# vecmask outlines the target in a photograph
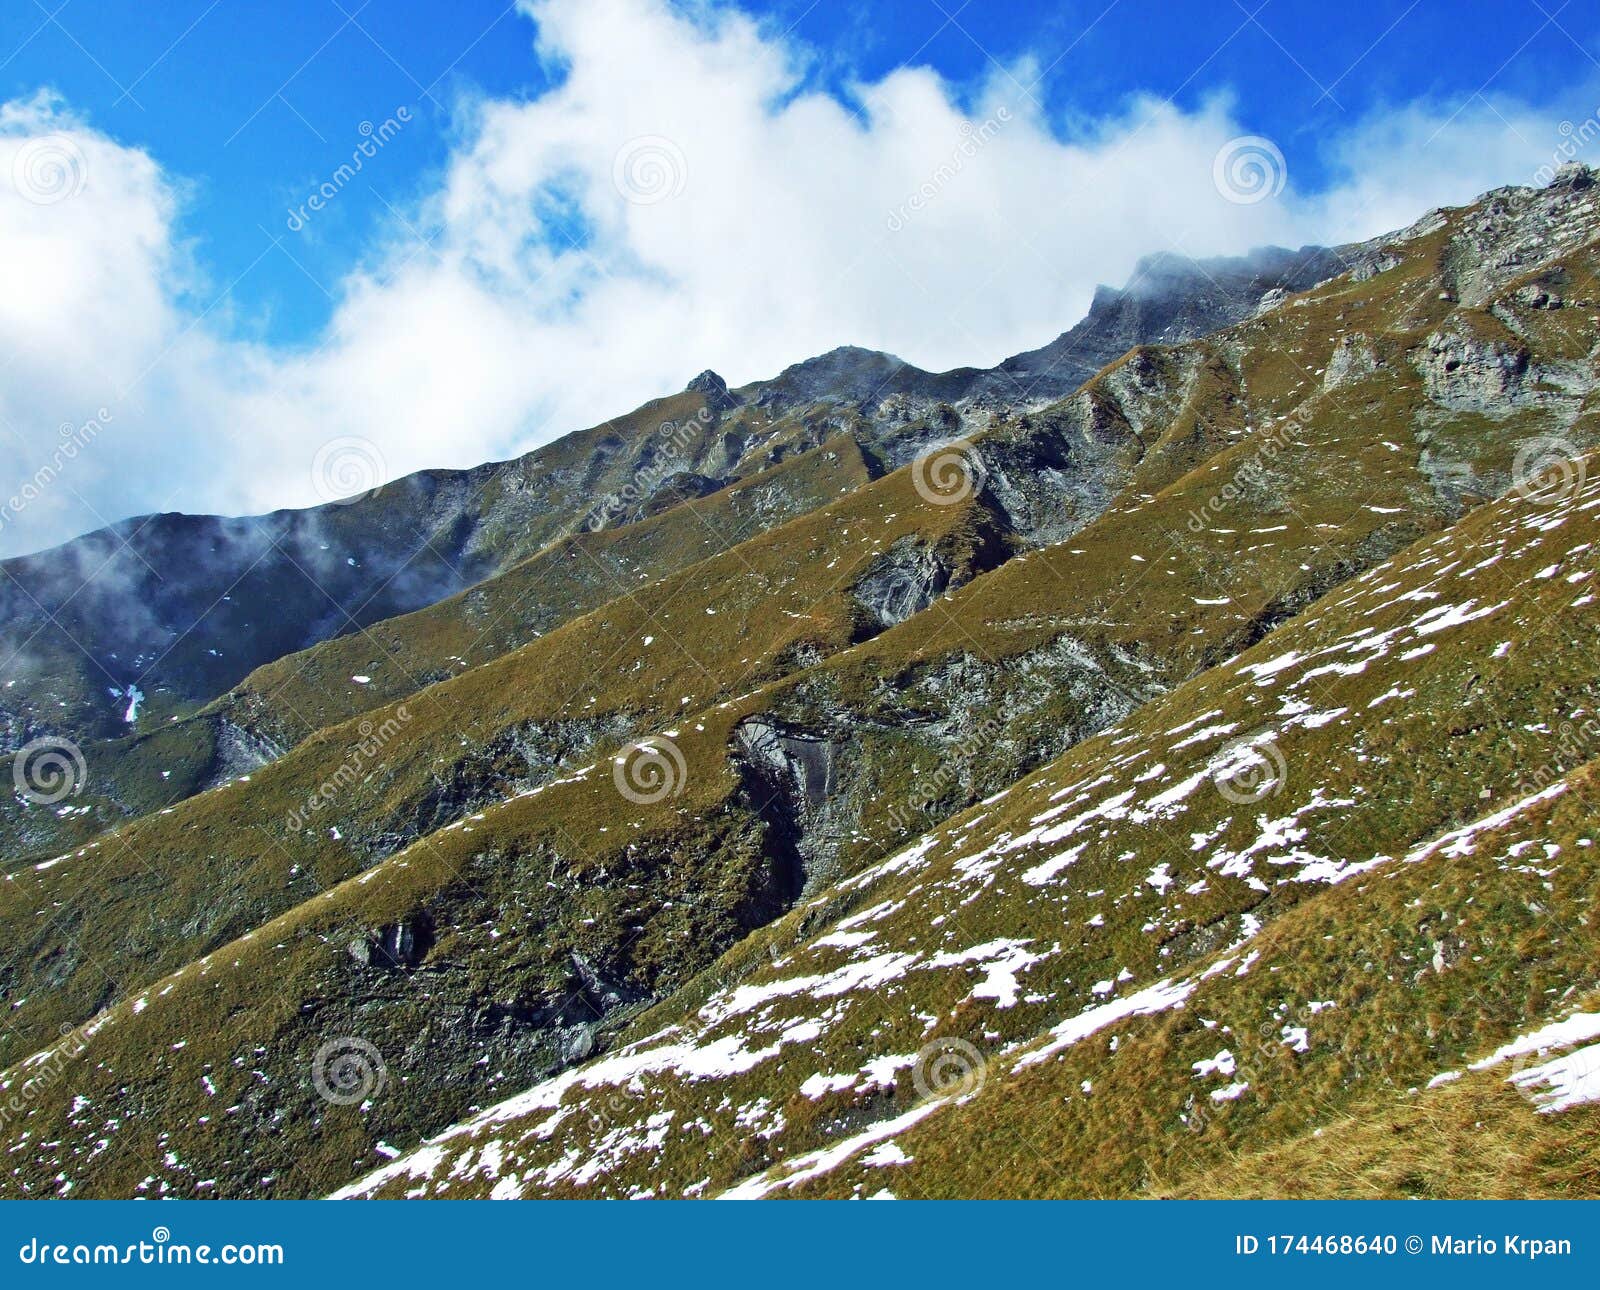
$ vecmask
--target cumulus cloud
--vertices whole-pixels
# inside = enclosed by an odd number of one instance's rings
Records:
[[[1140,255],[1161,249],[1203,255],[1367,237],[1501,182],[1528,182],[1560,141],[1550,112],[1509,101],[1405,104],[1314,143],[1345,180],[1318,193],[1296,185],[1293,148],[1284,174],[1265,174],[1269,197],[1219,193],[1213,162],[1228,142],[1250,132],[1223,94],[1190,111],[1153,99],[1130,99],[1066,134],[1038,108],[1026,66],[974,87],[952,87],[927,68],[908,67],[839,95],[816,86],[801,50],[730,8],[673,9],[660,0],[525,0],[538,58],[561,70],[555,87],[531,101],[483,100],[462,105],[466,128],[444,174],[341,282],[326,331],[304,347],[275,348],[240,337],[183,251],[183,184],[142,150],[111,140],[47,95],[0,106],[0,496],[0,555],[39,547],[115,518],[157,508],[236,511],[315,503],[338,481],[318,476],[330,440],[370,441],[369,471],[388,475],[512,454],[634,406],[712,365],[737,384],[844,342],[886,349],[927,368],[986,363],[1045,342],[1081,316],[1098,281],[1121,282]],[[60,464],[62,425],[74,427],[106,410],[88,448]]]

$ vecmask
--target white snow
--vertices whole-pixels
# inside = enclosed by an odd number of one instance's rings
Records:
[[[1600,1014],[1577,1013],[1563,1021],[1552,1023],[1509,1042],[1481,1061],[1472,1064],[1471,1069],[1481,1070],[1511,1058],[1568,1047],[1600,1037]]]
[[[1549,1114],[1600,1100],[1600,1044],[1592,1044],[1566,1055],[1512,1075],[1509,1081],[1526,1092],[1531,1092],[1539,1113]]]
[[[1013,1069],[1017,1071],[1042,1063],[1055,1054],[1121,1019],[1133,1016],[1153,1014],[1182,1006],[1194,989],[1193,982],[1176,983],[1164,980],[1128,996],[1092,1008],[1057,1025],[1050,1031],[1051,1039],[1041,1048],[1023,1057]]]

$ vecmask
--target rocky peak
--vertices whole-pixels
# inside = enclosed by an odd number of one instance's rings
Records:
[[[1596,180],[1596,173],[1595,169],[1581,162],[1572,161],[1564,164],[1557,169],[1548,186],[1573,191],[1582,191],[1593,186]]]
[[[724,411],[739,405],[740,399],[731,393],[724,378],[711,369],[706,369],[691,380],[686,387],[686,392],[700,393],[705,396],[708,407],[717,412]]]
[[[1050,344],[1006,360],[999,368],[1011,388],[1027,390],[1038,400],[1064,396],[1105,365],[1138,344],[1182,342],[1249,318],[1266,302],[1269,308],[1287,295],[1304,291],[1350,268],[1344,250],[1310,246],[1292,249],[1271,246],[1256,249],[1243,256],[1198,260],[1168,251],[1142,257],[1124,287],[1099,286],[1085,318]]]

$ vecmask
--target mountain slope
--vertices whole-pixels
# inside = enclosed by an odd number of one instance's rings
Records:
[[[862,608],[857,587],[908,556],[928,580],[906,591],[923,598],[970,577],[997,556],[993,522],[975,499],[943,506],[923,501],[903,472],[789,526],[618,599],[503,657],[366,716],[320,732],[284,757],[249,775],[133,823],[70,856],[8,873],[0,920],[13,952],[0,966],[0,987],[12,1004],[0,1048],[8,1051],[60,1023],[80,1021],[139,983],[196,957],[406,846],[489,805],[556,779],[567,765],[616,748],[679,713],[692,712],[882,628]]]
[[[1556,731],[1564,718],[1595,724],[1600,658],[1591,629],[1600,480],[1591,480],[1550,506],[1508,498],[1353,581],[1231,663],[1205,673],[1026,781],[802,906],[679,1002],[640,1019],[635,1042],[493,1109],[377,1173],[357,1190],[387,1194],[697,1194],[732,1187],[741,1194],[1135,1195],[1155,1184],[1154,1160],[1170,1181],[1328,1122],[1361,1096],[1421,1083],[1569,1010],[1600,980],[1600,959],[1580,920],[1600,871],[1593,860],[1597,787],[1591,746],[1570,754]],[[1588,1133],[1599,1111],[1562,1125],[1567,1135]]]
[[[1102,292],[1088,318],[1048,347],[995,369],[931,374],[872,351],[843,348],[732,392],[716,373],[702,373],[684,391],[520,457],[466,471],[425,471],[338,504],[244,519],[163,515],[128,520],[46,552],[0,562],[0,752],[48,735],[84,743],[150,730],[219,696],[257,666],[452,595],[587,527],[610,528],[754,475],[842,430],[852,434],[881,470],[910,461],[921,441],[904,425],[943,401],[991,410],[1038,405],[1058,398],[1135,342],[1185,339],[1243,315],[1270,289],[1296,289],[1339,268],[1331,253],[1308,248],[1300,253],[1261,251],[1246,261],[1166,261],[1158,274],[1142,264],[1127,292]],[[378,473],[372,445],[334,443],[326,460],[308,466],[330,491]],[[143,694],[130,720],[129,685]]]
[[[1600,212],[1591,182],[1501,191],[1350,256],[1353,267],[1224,330],[1177,346],[1141,346],[1068,398],[958,430],[912,394],[858,437],[884,477],[675,573],[664,571],[515,650],[312,735],[247,777],[8,876],[0,916],[9,1027],[4,1061],[55,1040],[59,1024],[88,1024],[0,1079],[55,1072],[18,1123],[3,1191],[77,1194],[318,1194],[454,1125],[466,1126],[371,1187],[631,1192],[644,1185],[639,1147],[673,1141],[648,1185],[687,1193],[853,1191],[901,1150],[925,1194],[1005,1189],[975,1177],[989,1136],[1002,1151],[1091,1073],[1060,1084],[1094,1046],[1062,1044],[1047,1062],[1019,1064],[1079,1028],[1079,1009],[1173,1020],[1173,992],[1248,991],[1258,977],[1197,976],[1247,932],[1257,945],[1365,892],[1342,866],[1419,849],[1440,833],[1528,798],[1590,759],[1563,741],[1548,778],[1512,800],[1503,766],[1537,767],[1563,713],[1586,719],[1596,668],[1582,636],[1593,492],[1576,448],[1596,441],[1593,304]],[[1014,1168],[1017,1191],[1179,1190],[1222,1175],[1213,1154],[1158,1179],[1141,1169],[1179,1116],[1215,1114],[1162,1032],[1124,1066],[1155,1081],[1104,1103],[1125,1139],[1085,1160],[1085,1136],[1063,1130],[1049,1171]],[[1464,1052],[1547,1016],[1551,998],[1497,999],[1470,1025],[1435,1032]],[[1353,1098],[1442,1054],[1411,1037],[1337,1072]],[[1206,785],[1267,764],[1267,742],[1310,778],[1240,804]],[[971,1044],[1006,1094],[961,1100],[930,1078]],[[460,629],[455,608],[394,625],[405,647]],[[852,373],[881,371],[858,352],[833,355],[825,378],[853,401]],[[1277,1120],[1241,1150],[1290,1150],[1306,1121]],[[339,706],[335,672],[306,680],[296,707]],[[1497,896],[1486,925],[1517,946],[1515,903]],[[1548,950],[1581,996],[1581,945]],[[1581,784],[1530,803],[1507,820],[1581,798]],[[1355,973],[1336,932],[1329,978]]]
[[[613,528],[585,528],[469,589],[421,609],[284,656],[254,670],[233,689],[195,714],[158,725],[148,733],[92,745],[83,752],[87,777],[65,811],[41,811],[25,800],[0,801],[0,840],[9,856],[48,855],[78,846],[128,817],[148,814],[259,768],[318,730],[377,709],[476,666],[503,656],[570,620],[811,510],[870,480],[868,468],[852,439],[836,438],[704,499],[673,506],[661,514]],[[0,775],[11,767],[0,757]]]

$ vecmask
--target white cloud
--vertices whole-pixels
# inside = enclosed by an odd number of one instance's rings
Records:
[[[988,362],[1049,340],[1081,315],[1097,282],[1121,282],[1141,254],[1166,248],[1197,255],[1368,236],[1501,182],[1527,182],[1557,144],[1556,118],[1514,102],[1404,105],[1317,143],[1349,179],[1329,192],[1306,194],[1289,178],[1280,195],[1251,205],[1225,201],[1213,186],[1212,161],[1226,141],[1249,131],[1221,96],[1190,112],[1153,100],[1128,101],[1064,139],[1019,90],[1032,76],[1016,68],[964,98],[924,67],[853,87],[850,104],[809,85],[801,53],[732,10],[673,11],[657,0],[528,0],[541,58],[565,70],[559,86],[534,101],[466,104],[469,126],[439,186],[407,213],[431,244],[401,227],[339,285],[337,310],[316,347],[279,350],[230,335],[226,302],[204,313],[180,241],[182,186],[144,152],[113,142],[46,97],[0,107],[0,445],[0,554],[34,548],[110,519],[154,508],[239,511],[318,501],[311,470],[320,445],[346,435],[375,441],[388,474],[508,455],[634,406],[712,365],[737,384],[844,342],[886,349],[929,368]],[[48,460],[62,423],[80,423],[103,405],[112,417],[95,442],[19,512],[3,505]]]

